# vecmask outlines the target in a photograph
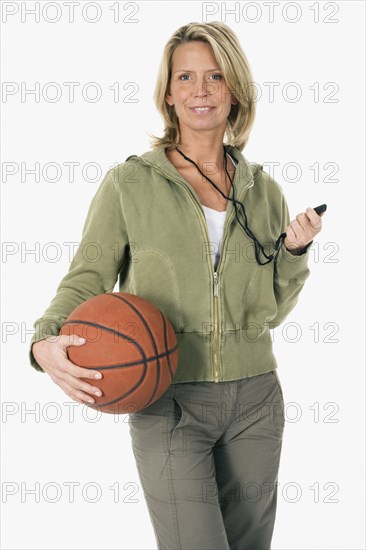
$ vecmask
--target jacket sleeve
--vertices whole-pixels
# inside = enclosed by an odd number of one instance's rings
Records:
[[[45,372],[37,362],[32,352],[32,345],[48,336],[57,336],[66,318],[81,302],[101,293],[113,291],[120,270],[128,257],[126,250],[128,243],[128,237],[123,213],[121,193],[117,190],[114,178],[114,169],[110,169],[104,177],[90,204],[82,232],[82,237],[68,271],[59,284],[55,295],[43,315],[34,322],[35,332],[30,342],[29,355],[31,366],[41,372]]]
[[[310,273],[308,266],[309,254],[309,249],[313,242],[312,240],[304,249],[303,253],[299,255],[295,255],[287,250],[282,239],[281,244],[278,252],[274,260],[275,264],[274,269],[274,292],[277,304],[277,314],[269,323],[269,328],[274,328],[281,324],[293,309],[298,301],[299,295]],[[282,197],[281,211],[282,213],[282,220],[281,233],[285,231],[290,222],[289,210],[283,193],[281,191]]]

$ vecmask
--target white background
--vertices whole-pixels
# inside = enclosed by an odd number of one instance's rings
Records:
[[[141,154],[149,149],[148,132],[161,135],[163,127],[152,98],[163,46],[177,28],[192,21],[224,21],[236,32],[250,63],[254,79],[261,92],[253,132],[243,153],[250,162],[278,163],[274,176],[284,189],[292,219],[305,208],[326,202],[329,208],[323,218],[323,228],[312,247],[309,278],[292,313],[274,333],[274,346],[286,406],[286,421],[279,477],[279,490],[273,549],[364,549],[364,285],[364,119],[364,23],[365,9],[363,1],[278,3],[271,23],[268,2],[255,2],[245,15],[245,2],[210,3],[190,2],[98,2],[102,18],[95,24],[82,18],[82,0],[75,8],[75,22],[69,22],[69,12],[63,2],[51,2],[47,17],[54,19],[58,5],[60,22],[46,22],[45,2],[39,2],[40,22],[23,10],[35,8],[35,2],[2,2],[2,240],[8,252],[13,245],[13,253],[2,256],[2,548],[7,549],[148,549],[157,548],[131,449],[127,416],[104,415],[93,423],[94,411],[75,403],[75,420],[70,420],[72,402],[47,375],[33,370],[27,360],[33,321],[44,313],[70,263],[68,248],[62,243],[79,241],[87,209],[106,170],[133,154]],[[59,181],[46,181],[56,174],[51,169],[47,177],[21,173],[39,164],[41,171],[50,162],[60,165]],[[98,82],[103,95],[98,102],[88,102],[80,90],[89,82]],[[287,84],[295,82],[302,95],[294,103],[284,96]],[[86,181],[81,169],[88,163],[98,163],[101,173],[87,172],[94,181]],[[57,82],[62,96],[52,103],[53,91],[41,95],[49,82]],[[34,89],[37,82],[41,92],[37,101],[32,93],[22,97],[21,88]],[[133,87],[122,88],[128,82],[136,83],[135,103],[125,102]],[[67,82],[78,82],[73,103],[69,101]],[[114,103],[110,85],[120,84],[120,101]],[[50,242],[58,243],[61,258],[53,263],[55,249],[46,248]],[[72,181],[66,167],[69,162],[79,163]],[[296,172],[287,164],[296,163],[301,170],[299,181],[290,181]],[[114,23],[111,6],[120,6],[119,22]],[[14,83],[14,94],[4,95],[4,83]],[[68,484],[76,482],[74,502],[70,502]],[[270,101],[268,83],[276,83],[274,101]],[[334,182],[325,179],[333,173],[326,163],[335,164]],[[5,10],[13,7],[19,11],[5,19]],[[319,182],[313,176],[315,163],[319,165]],[[99,501],[92,486],[87,490],[88,482],[100,489]],[[5,176],[11,162],[16,173]],[[224,12],[236,6],[237,16]],[[207,9],[217,10],[212,16],[204,16]],[[90,7],[89,17],[94,19],[96,11]],[[39,254],[28,253],[39,246]]]

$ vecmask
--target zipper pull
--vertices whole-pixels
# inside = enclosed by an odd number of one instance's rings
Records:
[[[214,296],[218,296],[218,275],[216,271],[214,273]]]

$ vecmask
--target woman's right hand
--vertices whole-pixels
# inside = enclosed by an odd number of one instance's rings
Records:
[[[72,399],[82,404],[96,402],[90,395],[95,395],[98,390],[102,396],[101,390],[80,378],[85,378],[96,379],[97,374],[99,379],[101,372],[78,366],[69,360],[67,354],[67,347],[73,345],[79,346],[84,345],[85,341],[80,342],[77,337],[65,335],[60,335],[56,337],[46,338],[37,342],[32,345],[32,352],[37,362],[42,368],[63,391]]]

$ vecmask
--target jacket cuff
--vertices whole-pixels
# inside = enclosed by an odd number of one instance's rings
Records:
[[[278,283],[287,285],[289,281],[294,279],[299,283],[303,283],[308,277],[310,273],[308,266],[310,247],[314,241],[311,241],[304,249],[303,253],[296,255],[287,250],[282,240],[276,259],[276,266],[275,281]]]

